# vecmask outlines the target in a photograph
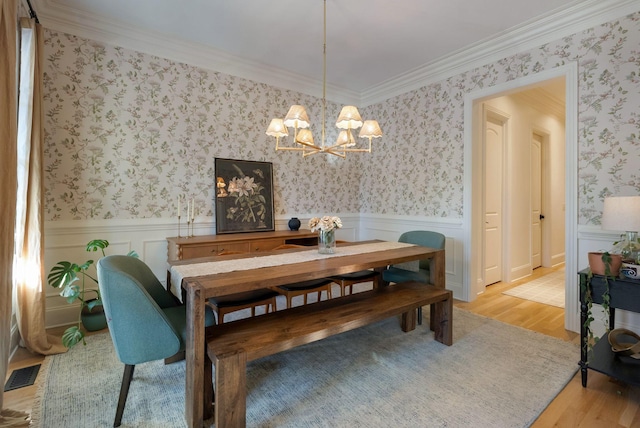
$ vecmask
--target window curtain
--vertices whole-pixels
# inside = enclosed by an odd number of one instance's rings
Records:
[[[44,140],[42,99],[43,33],[42,26],[35,23],[35,19],[21,18],[21,50],[20,91],[18,103],[17,160],[17,173],[18,177],[15,234],[15,249],[14,276],[17,305],[16,312],[18,327],[23,344],[32,352],[48,355],[67,351],[59,337],[48,335],[45,328],[45,275],[44,271],[43,172],[43,156]]]
[[[11,345],[12,287],[12,270],[14,250],[14,227],[16,207],[16,169],[17,165],[16,144],[17,127],[16,64],[17,0],[0,0],[0,157],[2,164],[0,171],[0,194],[2,198],[0,205],[0,379],[6,379]],[[18,413],[4,408],[3,389],[0,389],[0,426],[24,426],[24,418]]]

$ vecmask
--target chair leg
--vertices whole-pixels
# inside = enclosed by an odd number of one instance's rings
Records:
[[[418,325],[422,325],[422,307],[419,307],[418,310],[418,314],[417,319]]]
[[[125,365],[121,387],[114,423],[113,427],[119,427],[121,424],[122,417],[128,394],[130,385],[134,371],[135,365]]]

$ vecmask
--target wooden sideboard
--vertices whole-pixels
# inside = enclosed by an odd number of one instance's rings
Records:
[[[182,260],[216,255],[224,251],[234,251],[251,252],[268,251],[284,244],[317,245],[317,232],[312,232],[308,230],[302,230],[294,231],[285,230],[281,231],[240,233],[186,237],[173,237],[167,238],[168,244],[168,261]]]

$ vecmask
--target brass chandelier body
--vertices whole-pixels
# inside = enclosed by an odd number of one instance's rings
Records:
[[[273,118],[265,134],[276,138],[276,150],[302,151],[303,157],[318,153],[324,153],[346,158],[347,153],[360,152],[371,152],[371,140],[382,136],[381,128],[376,120],[367,120],[363,122],[356,106],[344,106],[341,111],[336,122],[336,127],[342,129],[335,144],[331,145],[325,144],[326,104],[326,0],[324,0],[323,70],[322,119],[322,140],[320,145],[315,144],[310,129],[310,121],[303,105],[292,105],[284,119]],[[368,148],[358,148],[352,132],[360,128],[359,137],[369,139]],[[288,128],[293,128],[295,146],[280,146],[280,138],[290,135]]]

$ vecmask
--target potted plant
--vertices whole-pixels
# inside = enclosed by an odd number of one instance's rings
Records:
[[[56,288],[61,288],[60,295],[66,299],[68,303],[73,303],[77,300],[81,301],[77,323],[64,331],[62,341],[67,348],[71,348],[81,341],[86,345],[84,331],[80,328],[82,323],[87,331],[96,331],[106,327],[106,320],[102,306],[99,289],[95,288],[86,289],[85,280],[89,279],[97,286],[99,281],[87,271],[94,264],[94,260],[88,260],[81,264],[65,261],[60,261],[51,268],[48,277],[48,284]],[[101,251],[102,257],[106,255],[104,250],[109,246],[108,240],[97,239],[89,242],[86,247],[87,252]],[[134,257],[139,257],[135,251],[131,251],[126,255]]]
[[[610,308],[610,296],[609,279],[615,280],[619,272],[622,262],[622,258],[620,254],[612,254],[606,250],[602,252],[592,252],[588,253],[589,263],[589,272],[588,276],[590,281],[594,274],[603,276],[605,288],[602,293],[602,301],[600,305],[603,309],[603,315],[606,333],[610,330],[609,320]],[[594,319],[592,311],[593,301],[592,288],[584,285],[582,291],[585,297],[585,303],[587,307],[587,315],[584,327],[585,327],[588,334],[584,339],[583,345],[586,349],[588,353],[593,349],[593,345],[599,340],[599,337],[595,337],[590,326]]]

